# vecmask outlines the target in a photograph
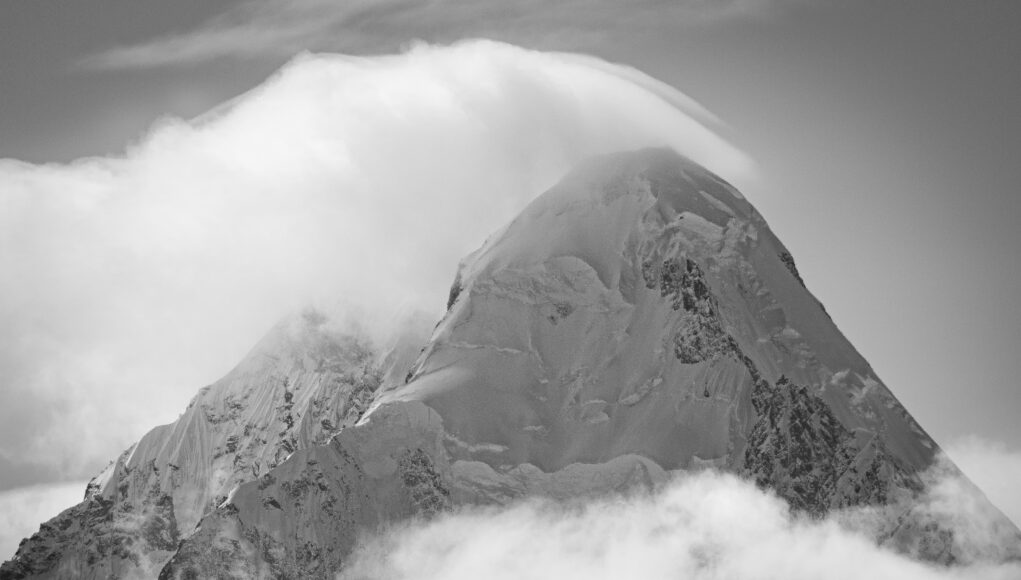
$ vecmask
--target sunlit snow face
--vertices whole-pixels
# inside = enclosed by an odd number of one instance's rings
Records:
[[[171,419],[197,387],[227,370],[284,311],[312,302],[345,304],[377,338],[390,332],[395,311],[440,311],[458,260],[580,159],[600,152],[668,144],[732,179],[749,174],[750,161],[704,126],[713,118],[685,97],[634,71],[585,57],[535,52],[481,40],[448,47],[418,47],[403,55],[374,58],[304,55],[261,87],[197,121],[164,120],[122,157],[79,160],[69,165],[33,165],[0,160],[0,187],[5,192],[0,220],[0,267],[11,284],[0,286],[0,366],[12,391],[0,416],[0,458],[5,471],[32,465],[50,475],[87,476],[153,424]]]

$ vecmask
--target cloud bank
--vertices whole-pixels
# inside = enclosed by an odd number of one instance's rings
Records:
[[[32,486],[12,491],[0,492],[0,561],[9,559],[14,555],[21,540],[38,531],[39,524],[57,515],[62,511],[80,502],[84,494],[86,482],[73,482]]]
[[[850,524],[861,519],[861,514],[845,513],[825,521],[811,521],[792,516],[783,501],[731,475],[705,472],[681,477],[655,494],[586,501],[569,505],[534,500],[506,508],[470,510],[399,528],[366,541],[356,553],[350,566],[338,576],[340,580],[491,580],[572,579],[715,580],[874,580],[878,578],[905,580],[1001,580],[1021,578],[1021,564],[978,560],[951,568],[929,565],[878,546]],[[929,507],[946,517],[946,506],[957,506],[950,521],[975,521],[976,514],[965,511],[973,502],[965,484],[943,481],[943,489],[957,489],[953,497],[937,493]],[[971,526],[955,528],[955,533],[965,534],[982,528],[982,520]]]
[[[102,69],[123,69],[186,65],[224,58],[248,58],[290,55],[302,50],[365,51],[392,50],[412,37],[432,42],[448,42],[459,38],[479,36],[545,48],[580,49],[614,35],[622,37],[665,26],[673,28],[759,14],[781,5],[804,0],[676,0],[666,3],[656,0],[632,0],[623,4],[614,0],[489,0],[437,0],[426,2],[395,0],[356,0],[340,3],[329,0],[247,0],[190,31],[159,38],[139,44],[117,47],[84,59],[85,66]]]
[[[1016,525],[1021,526],[1021,452],[1009,449],[1003,443],[989,440],[976,436],[968,436],[954,441],[945,449],[946,453],[963,472],[985,493],[989,500],[1007,515]]]
[[[595,153],[668,144],[730,178],[749,175],[749,159],[709,129],[714,119],[691,100],[634,70],[575,55],[537,52],[480,40],[446,47],[418,46],[401,55],[366,58],[308,54],[295,60],[262,86],[193,122],[165,119],[121,157],[83,159],[68,165],[36,165],[0,159],[0,326],[0,489],[39,481],[87,478],[153,425],[173,420],[198,387],[221,376],[282,314],[310,303],[342,303],[361,314],[376,334],[385,334],[395,310],[441,313],[457,262],[578,161]]]

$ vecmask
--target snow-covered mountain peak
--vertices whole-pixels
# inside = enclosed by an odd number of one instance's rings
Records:
[[[53,574],[57,577],[154,577],[182,537],[191,533],[201,518],[223,504],[238,484],[258,478],[277,467],[298,450],[326,443],[344,428],[358,422],[382,383],[404,375],[403,371],[420,347],[399,341],[385,350],[314,309],[307,309],[283,318],[224,378],[200,390],[176,422],[154,428],[88,484],[85,502],[58,516],[59,525],[45,527],[25,543],[15,563],[21,575]]]
[[[552,255],[572,255],[583,259],[591,258],[605,269],[615,269],[613,262],[619,262],[620,246],[637,228],[660,229],[679,222],[685,216],[693,218],[689,223],[691,228],[702,226],[707,235],[719,234],[731,219],[762,222],[754,210],[731,186],[707,170],[669,149],[647,149],[636,152],[611,154],[588,160],[574,170],[552,189],[536,199],[514,220],[465,261],[462,276],[469,276],[483,268],[494,269],[542,260]]]
[[[639,452],[671,470],[705,464],[732,466],[743,464],[744,427],[753,377],[792,377],[818,391],[824,376],[863,362],[800,283],[790,257],[752,207],[728,183],[670,150],[651,149],[591,159],[537,199],[513,221],[463,262],[452,290],[450,308],[405,386],[382,396],[377,405],[393,400],[421,399],[437,409],[460,439],[490,451],[487,462],[530,462],[554,470],[576,461],[602,461],[624,452]],[[832,368],[815,360],[798,329],[804,319],[803,331],[825,325],[826,339],[845,342]],[[695,425],[677,419],[677,412],[690,416]]]
[[[960,542],[915,507],[939,449],[869,367],[806,288],[789,253],[750,204],[730,184],[670,150],[650,149],[606,156],[587,161],[461,262],[446,311],[426,342],[414,328],[390,346],[379,346],[339,327],[314,310],[282,321],[227,377],[201,390],[177,423],[156,428],[125,453],[92,485],[86,501],[62,514],[27,541],[2,571],[12,577],[101,577],[159,573],[160,578],[229,577],[332,578],[344,563],[361,532],[459,505],[503,503],[531,495],[565,498],[657,485],[679,471],[713,468],[738,474],[776,493],[796,510],[816,516],[858,505],[877,512],[877,540],[941,562],[961,557]],[[997,538],[1017,545],[1017,529],[1000,517]]]

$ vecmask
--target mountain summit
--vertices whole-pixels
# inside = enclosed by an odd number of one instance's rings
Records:
[[[42,526],[2,568],[1,578],[215,577],[332,578],[343,567],[360,533],[399,520],[470,504],[501,504],[530,495],[565,498],[659,485],[675,472],[713,468],[741,475],[774,492],[796,510],[815,518],[846,507],[865,506],[877,509],[876,540],[934,561],[951,562],[965,558],[958,537],[916,507],[940,450],[849,343],[805,286],[792,257],[750,203],[722,179],[670,150],[652,149],[591,159],[539,198],[459,265],[445,315],[426,341],[405,340],[386,349],[336,330],[314,310],[280,324],[227,378],[201,390],[177,423],[154,429],[88,485],[85,500]],[[989,504],[1007,553],[1017,554],[1018,530]]]

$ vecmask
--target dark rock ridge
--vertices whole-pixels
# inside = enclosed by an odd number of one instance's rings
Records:
[[[178,423],[153,430],[89,486],[86,501],[45,524],[2,569],[2,578],[52,577],[269,578],[334,578],[361,535],[407,518],[426,517],[466,504],[500,504],[533,494],[565,499],[659,485],[677,471],[713,468],[743,475],[787,501],[793,509],[816,518],[848,506],[872,506],[883,516],[876,540],[934,561],[952,562],[973,551],[918,506],[938,449],[840,332],[802,282],[791,256],[751,205],[730,184],[670,150],[649,150],[603,157],[585,164],[527,207],[521,215],[460,264],[443,317],[426,343],[410,341],[387,356],[355,338],[325,332],[328,321],[311,312],[273,333],[237,370],[199,394]],[[1018,530],[990,505],[1005,551],[1017,554]]]

